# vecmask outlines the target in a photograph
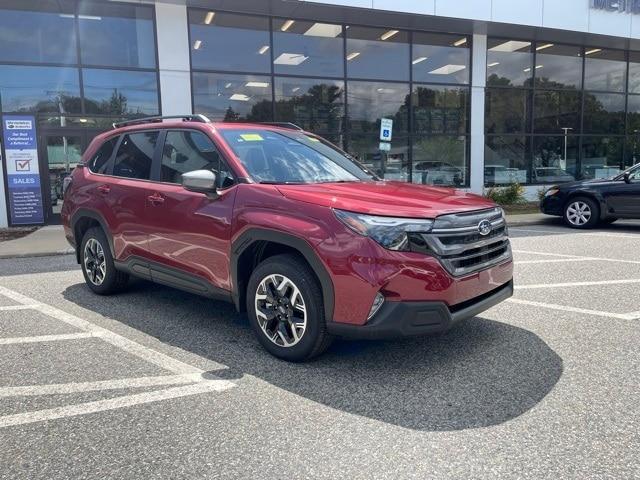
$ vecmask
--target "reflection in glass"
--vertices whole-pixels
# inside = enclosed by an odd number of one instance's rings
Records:
[[[533,66],[532,42],[524,41],[488,38],[487,66],[487,84],[493,86],[530,86],[531,82]]]
[[[625,94],[617,94],[585,92],[583,128],[585,133],[618,134],[623,134],[625,129]]]
[[[505,185],[515,183],[524,184],[528,183],[529,157],[527,146],[527,137],[521,136],[486,136],[484,175],[485,185],[489,186],[500,185]]]
[[[394,134],[408,131],[408,110],[410,94],[408,84],[361,82],[348,82],[348,100],[350,128],[352,132],[370,132],[374,134],[377,141],[381,118],[388,118],[394,120],[393,129]]]
[[[424,86],[414,86],[413,99],[414,131],[422,133],[439,134],[465,134],[468,130],[468,103],[469,93],[468,88],[461,88],[438,86]]]
[[[470,41],[468,37],[459,35],[431,34],[416,31],[413,35],[412,65],[413,71],[413,80],[417,82],[465,84],[469,83],[470,69]]]
[[[129,115],[151,115],[159,113],[158,102],[157,77],[155,72],[131,72],[115,70],[89,69],[83,69],[83,82],[85,97],[85,111],[90,114]]]
[[[270,47],[269,20],[265,17],[258,17],[203,10],[190,10],[189,15],[191,44],[190,49],[191,53],[192,67],[198,69],[213,69],[233,71],[261,72],[266,73],[270,72],[270,60],[271,56]]]
[[[380,177],[386,180],[401,181],[405,182],[409,180],[409,154],[408,139],[405,137],[394,137],[391,143],[391,150],[387,152],[379,150],[379,140],[377,135],[369,134],[355,134],[350,136],[349,147],[349,153],[355,157],[358,161],[371,171]]]
[[[59,214],[62,206],[64,178],[68,176],[75,167],[81,161],[82,149],[82,145],[81,138],[76,136],[47,136],[45,141],[50,189],[50,197],[53,213]]]
[[[579,136],[563,135],[561,136],[545,136],[533,137],[533,161],[531,175],[531,183],[559,183],[572,181],[576,179],[577,171],[578,144]]]
[[[213,120],[226,121],[269,121],[273,119],[272,108],[271,81],[270,77],[253,75],[235,75],[192,72],[193,86],[194,111],[205,114]]]
[[[408,33],[403,31],[353,26],[348,26],[347,31],[347,75],[352,78],[360,78],[409,81],[409,67],[410,63],[409,54]]]
[[[276,98],[275,109],[276,121],[291,122],[307,130],[321,135],[333,142],[342,145],[342,126],[344,111],[344,86],[343,82],[331,80],[317,80],[286,77],[287,78],[276,78],[275,83]]]
[[[342,25],[298,21],[293,21],[285,19],[275,19],[273,23],[274,73],[301,75],[316,75],[336,77],[342,77],[344,73],[343,42]]]
[[[581,48],[574,46],[558,45],[547,42],[539,42],[536,47],[536,65],[535,69],[536,83],[536,87],[541,88],[555,89],[562,88],[571,88],[580,89],[582,81],[582,65]]]
[[[44,67],[0,65],[0,99],[3,112],[45,112],[68,113],[81,113],[81,106],[78,69],[65,67]]]
[[[418,137],[414,140],[413,149],[412,183],[460,187],[467,185],[468,161],[467,152],[468,136],[450,136],[438,135]]]
[[[605,50],[587,47],[585,53],[585,89],[602,91],[621,92],[625,92],[626,68],[626,55],[624,51],[612,50]]]
[[[629,86],[629,93],[640,93],[640,52],[629,52],[629,76],[628,80]]]
[[[24,62],[59,63],[72,64],[77,63],[75,27],[74,22],[75,3],[62,0],[58,2],[24,2],[24,0],[6,0],[2,2],[3,9],[0,14],[0,61],[15,62]]]
[[[636,135],[640,133],[640,95],[629,95],[627,102],[628,102],[627,109],[627,133]]]
[[[608,178],[620,172],[623,164],[623,149],[624,137],[583,137],[582,142],[582,167],[580,177],[584,179],[601,178]]]
[[[581,94],[576,91],[536,91],[534,98],[534,133],[550,133],[559,134],[563,132],[565,128],[569,128],[575,134],[580,132]]]
[[[624,169],[628,168],[639,163],[640,163],[640,132],[636,132],[626,138],[626,152],[624,164]]]
[[[83,64],[90,65],[147,68],[156,68],[156,54],[152,7],[123,4],[112,4],[80,2],[78,19],[80,38],[81,59]]]
[[[487,133],[524,133],[529,125],[528,118],[530,99],[530,91],[521,89],[497,89],[487,88],[486,91],[485,107],[486,111],[485,118],[485,127]]]

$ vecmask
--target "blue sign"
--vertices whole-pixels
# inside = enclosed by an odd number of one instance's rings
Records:
[[[37,143],[35,123],[35,117],[27,116],[5,115],[3,119],[3,136],[6,156],[5,160],[8,182],[11,225],[32,224],[39,224],[44,223],[44,214],[39,169]]]

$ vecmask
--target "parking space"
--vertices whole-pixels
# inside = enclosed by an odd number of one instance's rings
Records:
[[[637,347],[640,337],[640,223],[623,222],[607,229],[579,233],[559,226],[512,227],[517,289],[514,298],[440,336],[387,342],[336,342],[324,356],[312,363],[290,364],[273,359],[258,346],[246,321],[229,306],[144,282],[134,282],[128,292],[112,297],[97,297],[88,291],[71,256],[0,261],[0,477],[37,479],[108,476],[118,478],[639,478],[640,421],[637,411],[640,362]]]

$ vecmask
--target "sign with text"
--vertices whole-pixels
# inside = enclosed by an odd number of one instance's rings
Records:
[[[393,120],[385,118],[382,118],[380,128],[380,141],[390,142],[392,138]]]
[[[15,225],[28,224],[39,224],[44,223],[44,214],[40,180],[35,122],[35,116],[22,116],[4,115],[3,120],[3,135],[6,155],[5,166],[7,173],[11,224]]]
[[[605,10],[605,11],[625,13],[636,14],[640,14],[640,0],[589,0],[592,9]]]

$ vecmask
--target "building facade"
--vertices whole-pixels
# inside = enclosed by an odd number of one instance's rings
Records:
[[[0,0],[0,106],[2,121],[0,176],[0,226],[56,222],[60,206],[63,182],[92,138],[118,120],[142,116],[201,113],[216,121],[290,121],[336,142],[383,178],[416,183],[453,186],[480,193],[487,187],[521,183],[532,198],[546,185],[575,179],[607,177],[640,160],[640,2],[604,0],[316,0],[164,0],[131,2],[56,0]],[[390,137],[381,142],[381,123],[384,118]]]

